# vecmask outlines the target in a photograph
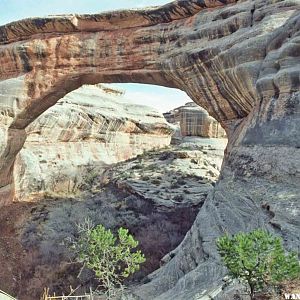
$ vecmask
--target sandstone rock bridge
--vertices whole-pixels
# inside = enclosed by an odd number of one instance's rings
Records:
[[[1,205],[13,200],[13,166],[15,157],[26,139],[25,128],[44,111],[69,92],[86,83],[134,82],[161,85],[183,90],[197,103],[203,107],[226,128],[229,141],[219,182],[201,210],[193,226],[182,243],[174,252],[167,264],[149,277],[149,282],[136,289],[136,293],[144,299],[193,299],[196,293],[217,286],[225,271],[219,266],[213,239],[225,231],[232,232],[251,229],[259,226],[268,228],[282,235],[288,248],[299,244],[300,234],[299,212],[300,176],[300,91],[300,0],[179,0],[166,5],[142,10],[129,10],[90,15],[72,15],[30,19],[14,22],[0,27],[0,191]]]

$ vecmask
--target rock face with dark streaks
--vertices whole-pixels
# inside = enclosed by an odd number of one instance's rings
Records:
[[[299,0],[224,0],[175,1],[165,6],[146,10],[112,12],[100,15],[66,16],[25,20],[9,24],[0,28],[0,80],[1,102],[0,190],[2,203],[11,201],[13,192],[11,171],[16,156],[26,139],[25,128],[42,113],[66,94],[85,83],[112,82],[135,82],[156,84],[182,89],[197,103],[206,109],[226,130],[229,140],[219,181],[204,203],[194,224],[168,263],[151,276],[148,283],[134,291],[144,299],[193,299],[197,294],[219,286],[224,270],[220,267],[214,239],[225,232],[247,231],[256,227],[265,227],[283,237],[287,248],[293,248],[299,245],[300,235],[299,225],[300,136],[299,130],[300,114],[299,74],[300,70],[300,4]],[[13,77],[18,79],[18,89],[10,90],[10,81]]]

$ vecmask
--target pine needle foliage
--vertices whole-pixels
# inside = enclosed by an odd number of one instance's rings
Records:
[[[146,260],[144,255],[141,251],[136,249],[139,244],[129,232],[128,229],[123,228],[119,228],[115,236],[110,229],[106,229],[103,225],[91,226],[86,224],[79,227],[79,237],[73,241],[71,247],[76,256],[76,260],[89,269],[94,271],[95,275],[99,282],[99,286],[104,290],[108,300],[116,296],[116,291],[123,290],[123,283],[125,279],[139,270],[141,264]]]
[[[216,243],[218,251],[224,264],[227,268],[231,277],[237,279],[248,287],[248,292],[251,299],[254,299],[255,293],[260,291],[267,287],[271,287],[275,288],[282,281],[300,277],[300,267],[297,253],[293,252],[285,252],[281,238],[273,235],[266,231],[261,229],[257,229],[248,233],[239,233],[232,236],[226,235],[219,238]]]

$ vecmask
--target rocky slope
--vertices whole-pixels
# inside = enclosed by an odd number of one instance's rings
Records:
[[[126,99],[115,91],[95,86],[85,86],[75,91],[70,93],[43,114],[26,128],[27,139],[22,151],[18,154],[14,170],[15,186],[15,199],[23,201],[41,197],[45,194],[69,195],[76,194],[90,168],[97,168],[99,174],[108,165],[131,158],[148,150],[169,145],[172,131],[160,113],[150,107],[126,103]]]
[[[298,247],[300,239],[299,220],[300,209],[299,194],[300,166],[299,121],[300,104],[299,57],[300,5],[299,0],[209,0],[201,1],[191,0],[187,1],[176,1],[161,7],[143,10],[121,11],[96,15],[70,16],[30,19],[9,24],[0,28],[0,83],[1,94],[9,94],[10,78],[18,78],[19,85],[12,93],[13,97],[3,96],[1,102],[0,157],[0,182],[2,203],[11,201],[13,192],[11,171],[16,155],[22,147],[26,137],[24,130],[31,122],[68,92],[85,83],[110,82],[135,82],[150,83],[183,89],[197,103],[206,109],[226,130],[229,140],[219,181],[201,208],[194,224],[170,261],[150,277],[148,283],[134,290],[143,299],[169,300],[194,299],[198,294],[219,287],[224,274],[215,247],[215,238],[226,232],[247,231],[257,227],[264,227],[282,236],[288,249]]]
[[[35,202],[21,202],[12,204],[1,211],[0,216],[5,226],[0,227],[0,276],[1,288],[24,300],[38,299],[45,285],[50,288],[50,292],[58,294],[67,293],[71,284],[73,288],[81,284],[82,288],[78,292],[82,292],[93,283],[91,274],[85,270],[78,280],[79,265],[69,263],[71,255],[63,244],[64,239],[73,237],[76,233],[76,224],[84,222],[87,217],[95,224],[102,224],[114,230],[121,226],[127,227],[140,243],[140,247],[147,257],[146,262],[132,280],[137,281],[169,261],[173,255],[171,251],[178,246],[191,226],[208,193],[212,190],[219,174],[226,140],[192,139],[180,145],[144,153],[136,158],[107,167],[106,171],[100,176],[96,168],[92,168],[81,187],[81,194],[71,198],[63,197],[48,198]],[[8,251],[15,255],[7,255]]]

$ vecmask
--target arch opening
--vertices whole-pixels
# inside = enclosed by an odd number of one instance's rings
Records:
[[[210,117],[206,111],[197,105],[184,93],[179,90],[144,84],[98,84],[94,85],[85,85],[80,88],[69,93],[25,128],[27,139],[20,154],[17,158],[14,180],[15,184],[15,200],[25,201],[42,197],[44,193],[70,196],[76,193],[83,182],[83,176],[93,165],[97,166],[99,174],[109,166],[118,162],[130,159],[148,150],[162,148],[171,144],[194,143],[196,149],[205,145],[218,148],[217,173],[220,169],[222,156],[227,140],[214,140],[209,138],[226,138],[225,132],[217,121]]]
[[[212,191],[220,170],[225,145],[224,140],[219,144],[219,139],[195,137],[191,139],[182,136],[182,145],[169,146],[175,124],[169,125],[157,108],[166,111],[191,99],[183,97],[183,93],[176,91],[171,94],[170,88],[148,87],[152,93],[149,98],[149,90],[141,94],[147,87],[138,84],[131,93],[124,92],[123,85],[108,85],[98,84],[84,86],[68,94],[41,115],[26,128],[27,140],[17,157],[14,176],[16,192],[16,196],[20,202],[28,200],[31,211],[36,211],[25,225],[22,240],[25,249],[35,257],[31,265],[46,268],[60,264],[65,258],[63,248],[57,246],[62,237],[74,234],[75,224],[89,217],[95,224],[101,223],[112,229],[121,225],[129,229],[140,242],[140,246],[148,257],[148,261],[134,279],[140,279],[159,267],[161,259],[180,244],[193,222],[208,193]],[[158,107],[154,109],[145,105],[155,97],[159,98],[157,102]],[[56,292],[62,292],[71,283],[67,281]],[[59,280],[54,272],[48,270],[47,275]],[[34,282],[36,274],[32,273],[26,280]],[[41,226],[38,236],[32,229]],[[61,272],[70,272],[75,275],[76,271],[64,270],[62,267]],[[42,286],[35,285],[36,291],[40,291]],[[202,119],[202,110],[193,110],[199,113]],[[39,273],[42,278],[46,277],[44,273]],[[35,254],[30,250],[34,246]],[[48,282],[41,280],[44,285]]]
[[[252,107],[254,87],[248,82],[241,98],[241,89],[229,90],[229,84],[234,79],[226,74],[228,81],[220,90],[217,82],[226,75],[217,72],[223,68],[222,64],[214,68],[215,76],[209,75],[209,61],[223,53],[214,49],[201,51],[197,53],[191,51],[195,37],[187,38],[186,32],[179,29],[192,26],[198,32],[198,24],[203,23],[203,13],[206,14],[205,8],[215,8],[218,15],[222,10],[222,6],[236,1],[217,2],[209,1],[202,5],[195,4],[184,10],[185,14],[178,14],[176,7],[179,2],[170,3],[160,8],[153,9],[99,14],[92,17],[85,15],[51,17],[41,24],[34,19],[20,21],[28,29],[24,31],[20,25],[20,31],[13,30],[18,23],[0,27],[2,33],[0,42],[3,55],[0,58],[0,80],[7,80],[18,77],[20,88],[14,98],[14,107],[12,117],[4,127],[1,134],[8,143],[2,146],[0,157],[6,157],[1,159],[0,172],[6,176],[0,179],[0,191],[2,202],[12,198],[13,191],[12,182],[12,168],[16,153],[20,150],[25,139],[24,128],[48,108],[69,92],[85,84],[120,82],[149,83],[185,90],[193,100],[202,106],[228,130],[236,120],[246,116]],[[189,23],[189,17],[196,16],[199,22]],[[197,67],[197,61],[206,61],[208,65],[200,63]],[[203,34],[210,36],[211,32],[204,30]],[[161,28],[157,34],[158,23]],[[6,59],[13,56],[14,60]],[[193,30],[187,30],[193,35]],[[237,62],[233,61],[232,66]]]

